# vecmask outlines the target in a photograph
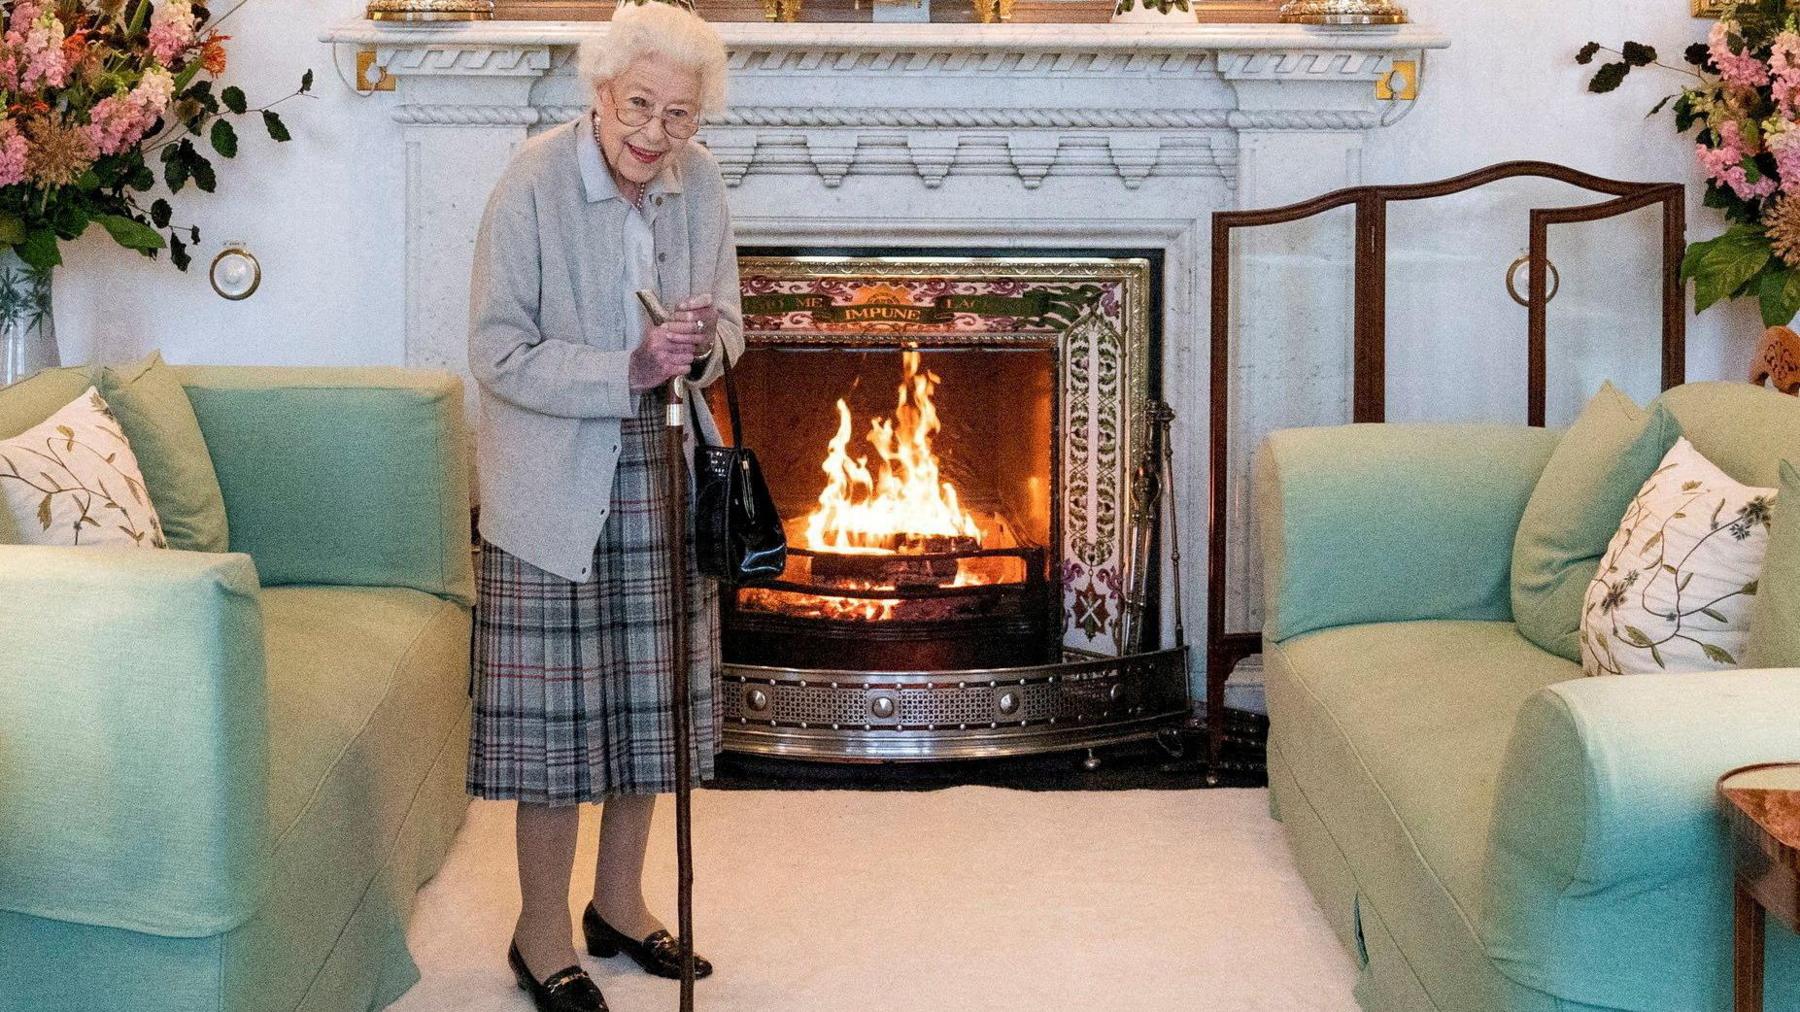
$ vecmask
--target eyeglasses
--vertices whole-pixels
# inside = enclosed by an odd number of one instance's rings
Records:
[[[660,118],[664,132],[672,138],[683,139],[692,137],[700,127],[698,116],[691,109],[666,107],[658,112],[642,96],[632,96],[621,102],[609,84],[607,93],[611,96],[615,116],[622,125],[635,129],[645,126],[654,118]]]

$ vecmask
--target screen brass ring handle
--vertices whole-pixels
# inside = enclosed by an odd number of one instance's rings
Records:
[[[1529,254],[1522,254],[1510,264],[1505,276],[1505,282],[1508,293],[1515,302],[1522,306],[1529,305],[1527,298],[1521,296],[1515,285],[1515,280],[1520,268],[1526,266],[1530,259]],[[1546,259],[1545,263],[1549,271],[1550,279],[1550,287],[1546,297],[1546,303],[1553,300],[1560,289],[1560,274],[1554,263]]]

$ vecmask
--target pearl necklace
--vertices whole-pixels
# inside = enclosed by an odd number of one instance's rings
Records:
[[[647,188],[645,184],[627,180],[625,182],[635,189],[635,195],[626,199],[635,208],[641,212],[644,205],[645,192]],[[601,142],[601,136],[597,117],[593,122],[593,133],[596,144],[604,155],[604,149]]]

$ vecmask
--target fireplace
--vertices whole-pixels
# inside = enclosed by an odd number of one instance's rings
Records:
[[[773,583],[726,593],[722,608],[728,749],[823,759],[922,759],[1005,754],[1097,745],[1155,733],[1189,714],[1183,649],[1159,650],[1156,557],[1142,548],[1154,534],[1155,511],[1133,510],[1151,437],[1156,351],[1152,324],[1153,258],[1118,256],[747,256],[740,259],[747,347],[736,372],[746,441],[757,451],[790,537],[788,569]],[[712,407],[724,424],[723,398],[715,387]]]

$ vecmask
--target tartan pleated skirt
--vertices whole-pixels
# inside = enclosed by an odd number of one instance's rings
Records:
[[[659,399],[645,395],[637,418],[624,420],[610,512],[598,542],[590,578],[580,583],[559,578],[483,541],[472,651],[474,707],[467,786],[473,796],[556,806],[600,801],[609,796],[663,793],[674,791],[672,621],[665,511],[671,490],[662,452],[664,431]],[[690,589],[690,700],[694,780],[711,779],[722,730],[716,584],[698,575],[690,550],[686,573]]]

